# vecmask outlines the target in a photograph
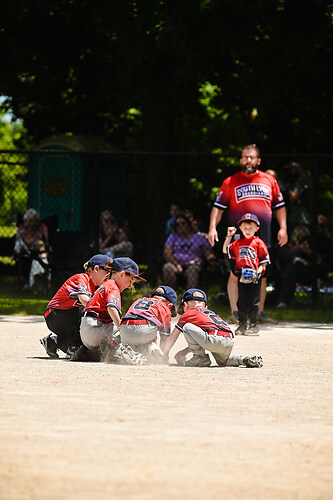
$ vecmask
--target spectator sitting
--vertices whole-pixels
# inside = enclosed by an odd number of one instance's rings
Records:
[[[30,288],[34,286],[37,275],[44,274],[48,263],[48,230],[45,224],[41,222],[39,214],[35,209],[31,208],[24,213],[23,222],[18,228],[15,237],[14,252],[14,256],[18,266],[18,275],[24,279],[24,288]]]
[[[186,284],[187,288],[193,288],[197,287],[199,279],[199,274],[205,258],[210,262],[215,262],[216,258],[207,239],[204,235],[193,231],[190,220],[183,214],[178,214],[175,219],[174,228],[174,233],[168,237],[164,246],[164,258],[166,262],[163,267],[163,282],[172,288],[176,288],[177,276],[182,275],[186,277]]]
[[[313,261],[316,254],[317,274],[317,278],[323,281],[328,281],[329,275],[332,271],[333,265],[332,259],[333,251],[333,242],[327,237],[325,233],[327,225],[327,218],[323,215],[318,215],[317,237],[314,240],[310,235],[303,232],[303,236],[298,236],[298,242],[295,241],[296,245],[293,251],[293,258],[291,263],[287,270],[279,301],[277,308],[285,308],[290,306],[292,301],[297,283],[305,285],[312,285]]]
[[[133,253],[133,245],[128,239],[128,234],[123,227],[119,227],[118,223],[109,210],[106,210],[101,213],[100,220],[99,247],[99,252],[108,256],[111,258],[124,257],[131,257]]]

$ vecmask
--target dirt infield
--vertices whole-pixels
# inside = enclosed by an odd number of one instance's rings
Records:
[[[263,369],[231,368],[186,368],[175,366],[121,366],[99,363],[75,363],[47,358],[39,340],[47,331],[42,317],[0,317],[1,404],[0,437],[0,500],[124,499],[128,500],[201,499],[331,499],[333,495],[333,406],[332,386],[333,325],[292,325],[264,326],[258,338],[237,337],[234,352],[263,355],[264,363]],[[171,363],[176,350],[185,343],[179,339],[171,353]]]

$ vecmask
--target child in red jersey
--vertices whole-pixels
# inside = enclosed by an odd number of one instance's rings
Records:
[[[206,351],[210,352],[219,366],[245,366],[253,368],[262,366],[263,362],[261,356],[243,356],[232,353],[234,342],[234,335],[232,331],[222,318],[213,311],[207,309],[207,298],[205,292],[199,289],[189,289],[183,294],[180,306],[177,311],[182,315],[166,343],[164,349],[165,356],[168,356],[171,348],[173,346],[179,335],[182,332],[188,344],[187,348],[180,351],[176,354],[175,358],[178,364],[182,364],[193,367],[207,367],[211,365],[211,360],[209,355]],[[186,354],[191,351],[194,356],[186,362]]]
[[[228,227],[227,234],[223,247],[223,252],[228,254],[229,259],[236,262],[232,266],[232,270],[238,278],[238,300],[237,304],[238,310],[239,325],[235,333],[242,335],[259,335],[258,322],[258,311],[260,299],[261,283],[261,275],[265,272],[266,266],[270,261],[268,250],[266,244],[258,237],[254,235],[259,229],[260,223],[256,215],[249,213],[245,213],[238,222],[239,228],[243,235],[243,238],[237,239],[231,243],[231,240],[237,230],[235,227]],[[240,280],[244,268],[256,270],[258,278],[255,282],[249,283],[244,283]],[[249,327],[247,330],[247,319],[249,319]]]
[[[82,344],[80,336],[80,326],[82,313],[85,306],[92,295],[108,276],[111,270],[111,260],[107,255],[97,254],[84,264],[84,273],[76,274],[66,280],[48,304],[44,315],[47,326],[52,333],[40,340],[48,355],[53,358],[58,358],[57,350],[59,349],[66,353],[78,347]]]
[[[130,363],[135,364],[146,364],[148,361],[154,363],[160,363],[164,362],[163,352],[156,342],[158,332],[160,337],[160,345],[163,346],[167,337],[171,332],[171,317],[176,315],[175,307],[177,299],[177,294],[170,286],[159,286],[153,290],[151,297],[143,297],[135,301],[130,307],[121,321],[120,332],[121,340],[120,351],[124,359]]]
[[[110,278],[101,285],[88,302],[84,310],[84,315],[81,322],[80,334],[83,344],[74,354],[71,358],[72,361],[81,361],[88,360],[88,351],[97,352],[102,344],[113,340],[120,327],[121,317],[121,292],[128,288],[134,288],[134,283],[144,279],[139,276],[139,269],[136,263],[131,259],[127,257],[122,257],[111,260],[111,273]]]

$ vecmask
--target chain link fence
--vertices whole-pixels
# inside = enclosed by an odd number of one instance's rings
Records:
[[[38,211],[41,219],[48,229],[49,239],[49,266],[51,275],[60,276],[54,287],[64,278],[74,272],[82,272],[82,265],[90,256],[99,251],[100,218],[102,211],[109,210],[127,235],[133,246],[132,258],[140,264],[150,285],[154,286],[165,279],[163,251],[166,238],[166,223],[169,217],[170,206],[175,203],[181,210],[190,209],[201,233],[207,233],[211,208],[223,180],[239,170],[239,156],[230,154],[168,153],[155,152],[75,151],[58,147],[53,149],[40,149],[25,151],[0,151],[0,271],[2,275],[18,273],[13,257],[15,235],[27,209],[32,208]],[[284,155],[262,154],[261,170],[274,170],[287,204],[289,219],[299,204],[299,218],[304,207],[309,215],[309,220],[298,219],[307,224],[313,236],[317,235],[317,215],[322,214],[328,217],[327,236],[333,237],[333,208],[332,155]],[[194,267],[198,285],[225,293],[228,273],[228,266],[222,255],[220,243],[213,249],[216,259],[214,265],[203,258],[199,273]],[[295,164],[301,165],[311,181],[293,208],[288,193],[299,179]],[[317,294],[321,289],[315,285],[317,274],[315,262],[311,267],[312,273],[311,283],[307,286],[312,289],[313,303],[317,301]],[[227,226],[227,217],[224,212],[219,228],[220,242],[224,239]],[[179,286],[184,288],[188,279],[185,272],[180,277]],[[273,218],[273,247],[276,243],[277,225]],[[270,285],[273,289],[277,279],[273,276]]]

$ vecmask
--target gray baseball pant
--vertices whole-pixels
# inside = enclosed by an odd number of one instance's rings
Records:
[[[112,338],[116,330],[117,330],[113,322],[106,323],[99,319],[91,316],[84,316],[81,321],[80,332],[81,338],[83,343],[88,349],[92,350],[98,348],[104,342]]]
[[[126,320],[120,327],[120,335],[122,344],[137,345],[147,344],[150,342],[154,341],[157,335],[158,331],[157,325],[149,321],[147,324],[126,324]]]
[[[243,361],[244,356],[235,354],[231,354],[235,339],[214,334],[209,334],[199,327],[191,323],[186,323],[183,327],[184,336],[193,354],[200,356],[204,356],[206,350],[214,353],[214,357],[221,365],[230,366],[237,366],[244,365]]]

